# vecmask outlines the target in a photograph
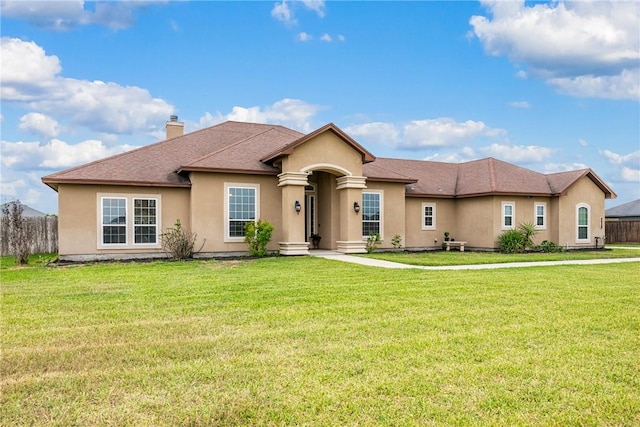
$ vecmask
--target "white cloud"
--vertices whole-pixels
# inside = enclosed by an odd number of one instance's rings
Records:
[[[316,13],[320,18],[324,17],[325,13],[325,1],[323,0],[302,0],[302,2],[306,8],[316,12]]]
[[[368,143],[387,146],[394,146],[398,144],[400,140],[398,130],[395,125],[390,123],[378,122],[373,122],[346,127],[345,132],[352,137],[357,139],[361,137],[367,140]]]
[[[629,165],[637,167],[635,168],[640,168],[640,150],[624,155],[619,154],[608,150],[600,150],[599,154],[606,158],[609,163],[615,165]]]
[[[640,2],[600,1],[561,2],[527,5],[522,1],[484,1],[492,15],[492,19],[482,16],[473,16],[470,21],[476,35],[488,53],[495,56],[506,55],[515,63],[526,64],[528,71],[518,71],[520,77],[542,78],[560,91],[573,96],[621,99],[640,99],[640,37]]]
[[[34,133],[40,135],[46,139],[50,139],[58,135],[60,131],[60,127],[57,121],[43,114],[33,112],[25,115],[20,118],[19,129],[25,131]]]
[[[33,25],[43,28],[58,31],[70,30],[79,26],[96,24],[106,26],[115,30],[127,28],[135,22],[134,11],[157,2],[148,0],[140,1],[96,2],[94,10],[85,9],[86,2],[82,0],[49,1],[43,0],[36,1],[12,0],[2,0],[0,4],[0,12],[4,17],[24,20]]]
[[[329,34],[325,33],[320,38],[321,41],[328,42],[332,42],[332,38]]]
[[[633,182],[640,183],[640,169],[634,169],[626,167],[623,167],[621,173],[621,177],[623,181]]]
[[[531,108],[531,104],[529,102],[525,101],[514,101],[507,104],[511,107],[516,108],[522,108],[524,109]]]
[[[33,42],[28,42],[13,38],[2,38],[0,48],[2,69],[0,94],[1,100],[16,102],[29,109],[41,111],[57,119],[69,119],[71,124],[85,126],[94,131],[109,133],[122,133],[151,132],[173,112],[173,107],[164,100],[152,97],[146,89],[134,86],[122,86],[114,82],[91,81],[66,78],[59,75],[61,67],[57,56],[48,56],[42,48]]]
[[[532,145],[527,146],[519,145],[510,145],[494,143],[487,147],[483,147],[481,150],[486,156],[495,157],[508,162],[517,163],[525,163],[540,162],[550,157],[556,150],[544,147]]]
[[[300,41],[304,42],[312,40],[313,38],[311,35],[305,32],[300,32],[297,36],[297,40]]]
[[[609,76],[600,76],[586,75],[574,77],[561,77],[548,79],[547,82],[551,85],[557,88],[559,92],[576,97],[587,97],[617,99],[640,99],[640,70],[623,70],[619,75]]]
[[[4,197],[15,199],[19,193],[22,188],[26,187],[26,182],[21,178],[16,180],[6,181],[4,178],[0,183],[0,194]]]
[[[298,23],[295,15],[294,8],[301,6],[316,13],[318,17],[323,18],[325,14],[325,4],[324,0],[307,0],[288,2],[285,0],[281,0],[283,1],[274,3],[274,6],[271,11],[271,16],[287,25],[295,25]]]
[[[544,173],[553,173],[569,171],[575,170],[586,169],[589,167],[585,164],[581,163],[546,163],[543,168]]]
[[[341,34],[340,34],[337,36],[338,40],[338,41],[343,42],[346,40],[345,36]]]
[[[291,25],[298,23],[294,17],[293,12],[289,6],[286,2],[286,0],[284,0],[280,3],[276,2],[271,12],[271,16],[280,21],[286,24]]]
[[[464,122],[458,122],[450,118],[438,118],[434,119],[415,120],[397,125],[392,123],[378,122],[364,123],[350,126],[345,129],[350,135],[357,136],[370,143],[389,146],[409,150],[417,150],[461,145],[467,140],[477,138],[491,138],[506,135],[506,131],[502,129],[492,128],[480,121],[469,120]]]
[[[446,153],[437,153],[424,159],[425,160],[442,162],[453,163],[458,163],[465,162],[477,159],[477,155],[471,147],[463,147],[460,151],[456,152]]]
[[[86,163],[130,150],[135,147],[124,145],[113,147],[108,147],[98,140],[86,140],[76,144],[69,144],[58,139],[54,139],[44,145],[37,142],[14,142],[2,141],[2,163],[4,167],[16,170],[47,169],[55,169],[66,168]]]
[[[481,121],[476,121],[470,120],[463,122],[457,122],[450,118],[440,118],[436,119],[414,120],[404,125],[402,142],[400,144],[400,148],[411,149],[419,149],[427,147],[441,147],[453,145],[458,145],[471,138],[478,137],[493,137],[505,134],[505,130],[491,128]]]
[[[583,147],[585,147],[589,146],[589,142],[581,138],[578,139],[578,144]]]
[[[296,99],[285,98],[276,102],[270,106],[262,107],[257,106],[249,107],[234,106],[230,113],[224,114],[217,112],[216,114],[206,113],[201,117],[197,123],[189,122],[184,125],[189,129],[198,129],[206,127],[229,120],[245,122],[277,124],[304,132],[309,132],[313,130],[312,118],[322,107]]]

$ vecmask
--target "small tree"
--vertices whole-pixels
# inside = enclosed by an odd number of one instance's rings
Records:
[[[381,238],[379,233],[370,232],[366,242],[366,247],[367,253],[371,253],[379,246],[381,242]]]
[[[257,256],[261,257],[266,255],[267,251],[266,246],[270,242],[274,228],[267,220],[259,220],[256,222],[250,221],[245,224],[245,236],[244,240],[249,246],[249,251],[252,256]]]
[[[530,222],[523,222],[518,227],[518,231],[522,233],[524,241],[525,248],[531,248],[535,247],[535,243],[533,241],[533,237],[538,234],[538,230],[536,229],[534,224]]]
[[[160,235],[161,239],[161,244],[164,251],[168,253],[171,258],[177,260],[192,258],[195,253],[199,251],[194,251],[197,235],[189,230],[182,227],[180,219],[177,219],[173,227],[166,230]],[[200,249],[204,246],[204,240],[203,243]]]
[[[26,219],[22,215],[23,211],[23,207],[18,199],[5,205],[2,210],[2,226],[7,230],[8,240],[8,246],[12,255],[14,255],[16,264],[23,265],[28,263],[31,247],[34,240],[34,235],[32,227]]]

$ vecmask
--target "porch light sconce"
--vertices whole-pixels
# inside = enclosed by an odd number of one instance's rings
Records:
[[[301,210],[301,205],[299,201],[297,200],[296,199],[294,206],[296,213],[299,214]]]
[[[360,210],[360,206],[357,201],[355,201],[353,206],[354,208],[355,213],[358,214]]]

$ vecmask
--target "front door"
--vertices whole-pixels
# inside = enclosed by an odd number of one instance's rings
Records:
[[[317,217],[316,194],[316,189],[314,185],[308,185],[305,189],[305,241],[309,242],[311,241],[310,236],[317,234]]]

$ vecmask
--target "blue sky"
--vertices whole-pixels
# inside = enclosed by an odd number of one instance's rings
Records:
[[[536,3],[512,1],[486,2],[343,2],[339,1],[163,2],[1,1],[1,120],[2,132],[1,187],[2,203],[17,198],[42,212],[57,213],[57,194],[39,180],[50,173],[163,139],[167,117],[176,113],[189,132],[230,119],[279,124],[307,132],[332,121],[377,156],[454,162],[493,157],[545,173],[590,167],[619,194],[617,199],[607,202],[607,208],[640,198],[640,2],[595,1]]]

